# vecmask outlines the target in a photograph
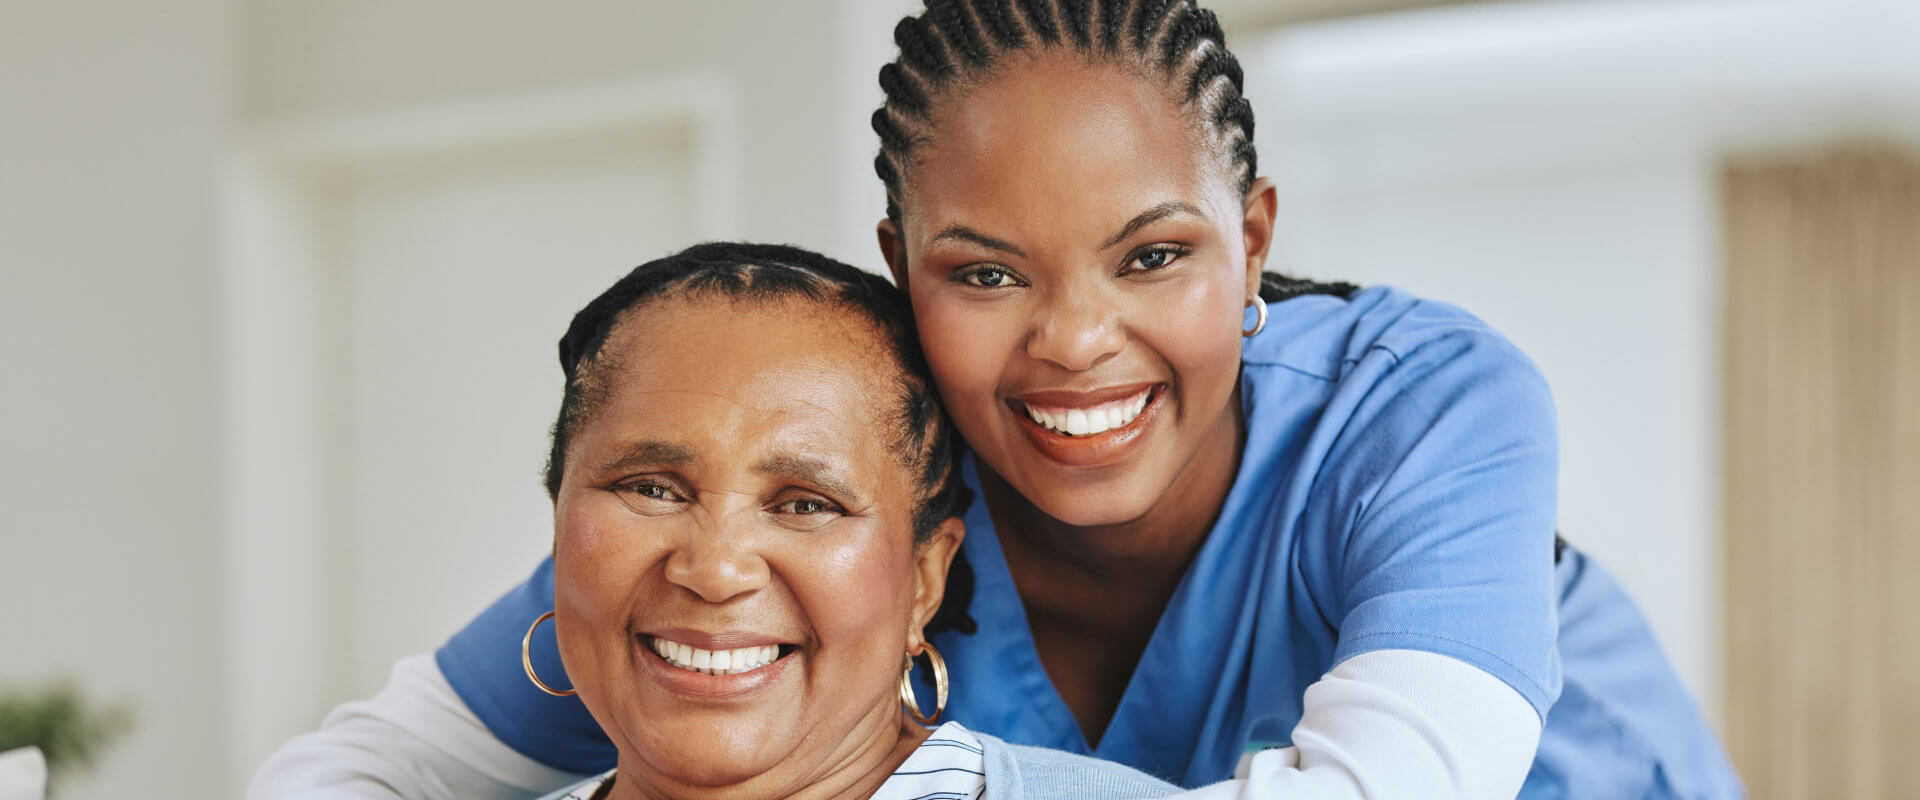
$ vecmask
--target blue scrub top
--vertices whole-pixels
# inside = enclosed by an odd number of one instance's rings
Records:
[[[979,630],[932,635],[952,671],[949,717],[1008,741],[1100,756],[1194,787],[1226,778],[1247,750],[1289,742],[1307,686],[1344,659],[1379,649],[1414,649],[1461,659],[1502,680],[1526,698],[1546,721],[1541,744],[1521,798],[1736,797],[1741,792],[1730,766],[1630,601],[1598,567],[1570,548],[1554,563],[1557,442],[1551,398],[1539,371],[1503,337],[1461,310],[1381,286],[1346,297],[1304,296],[1273,305],[1268,328],[1244,344],[1240,396],[1248,424],[1242,463],[1218,519],[1169,603],[1097,748],[1089,745],[1040,663],[1019,597],[983,503],[969,511],[963,553],[976,575],[969,611]],[[530,621],[552,607],[551,561],[448,641],[436,657],[453,688],[501,740],[539,761],[578,773],[603,771],[614,763],[614,750],[578,701],[539,694],[520,669],[518,644]],[[563,674],[549,627],[536,640],[536,664],[544,675]]]

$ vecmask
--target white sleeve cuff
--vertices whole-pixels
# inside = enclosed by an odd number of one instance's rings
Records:
[[[497,739],[457,695],[429,654],[403,658],[394,665],[389,684],[372,700],[348,702],[332,710],[318,731],[298,736],[279,749],[257,772],[247,792],[247,800],[286,800],[290,798],[412,798],[435,797],[530,799],[581,780],[583,776],[550,768],[523,755]]]
[[[1385,800],[1440,798],[1510,800],[1518,793],[1532,762],[1541,732],[1540,716],[1519,692],[1481,669],[1447,656],[1411,650],[1368,651],[1344,662],[1306,689],[1302,718],[1293,731],[1293,746],[1262,751],[1243,759],[1234,779],[1177,796],[1183,800]]]

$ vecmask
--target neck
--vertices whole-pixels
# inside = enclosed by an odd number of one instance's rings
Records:
[[[620,754],[616,778],[605,800],[709,800],[717,798],[786,798],[790,800],[868,800],[932,732],[916,724],[896,707],[892,712],[892,725],[876,737],[848,737],[866,742],[828,759],[826,764],[789,764],[737,784],[718,786],[689,786],[666,779],[624,748]],[[794,772],[810,776],[796,780],[788,776]]]
[[[1123,579],[1130,582],[1177,583],[1217,519],[1235,478],[1244,445],[1245,421],[1236,394],[1190,459],[1151,506],[1137,518],[1114,524],[1077,525],[1052,517],[1031,502],[984,463],[976,463],[985,501],[1008,559],[1017,574],[1050,564],[1045,573],[1065,573],[1098,583]]]
[[[1040,658],[1054,686],[1076,718],[1089,746],[1097,746],[1131,681],[1132,675],[1178,585],[1218,516],[1237,473],[1245,426],[1238,402],[1222,413],[1193,455],[1158,498],[1138,518],[1111,525],[1077,526],[1046,515],[989,469],[981,468],[981,483]]]

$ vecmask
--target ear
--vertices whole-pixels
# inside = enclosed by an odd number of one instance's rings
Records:
[[[1277,191],[1272,179],[1261,177],[1254,181],[1244,200],[1243,238],[1246,260],[1247,297],[1252,298],[1258,294],[1261,278],[1273,240],[1275,219],[1277,211]]]
[[[926,542],[918,546],[915,556],[915,570],[916,576],[908,643],[911,648],[924,640],[924,628],[933,617],[943,600],[949,567],[965,536],[964,522],[958,517],[951,517],[934,530]]]
[[[875,226],[879,247],[894,279],[895,285],[904,291],[907,286],[907,260],[900,232],[891,218],[884,218]]]

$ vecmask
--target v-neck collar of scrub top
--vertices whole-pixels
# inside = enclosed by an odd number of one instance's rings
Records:
[[[969,661],[985,658],[979,669],[955,668],[956,717],[977,728],[1007,732],[1009,741],[1061,749],[1132,765],[1164,777],[1184,774],[1194,745],[1224,733],[1202,729],[1207,718],[1218,716],[1194,707],[1212,702],[1214,682],[1194,678],[1232,672],[1229,660],[1247,652],[1257,615],[1250,613],[1221,614],[1220,597],[1237,597],[1250,606],[1254,575],[1249,560],[1227,556],[1245,550],[1240,537],[1258,536],[1265,527],[1243,517],[1268,505],[1251,503],[1248,469],[1239,469],[1216,521],[1175,590],[1135,668],[1098,746],[1092,746],[1041,662],[1020,594],[1011,574],[984,499],[976,500],[965,517],[967,535],[962,548],[975,575],[975,591],[969,610],[979,629],[956,652]],[[1251,394],[1243,384],[1240,395],[1250,441],[1273,440],[1278,432],[1266,431],[1251,406]],[[964,688],[957,682],[992,674],[1012,685]],[[978,471],[970,453],[963,466],[965,480],[980,498]],[[1170,708],[1187,710],[1176,716],[1163,713]],[[1173,752],[1165,745],[1170,742],[1184,743]],[[1195,598],[1203,591],[1212,597]]]

